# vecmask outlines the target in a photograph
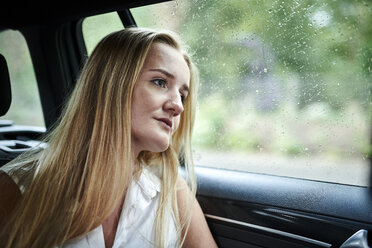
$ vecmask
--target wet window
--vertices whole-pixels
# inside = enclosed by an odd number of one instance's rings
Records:
[[[371,112],[372,46],[370,36],[372,29],[371,3],[367,1],[253,1],[233,0],[225,1],[203,0],[192,0],[163,3],[131,10],[138,26],[171,29],[180,34],[189,46],[200,72],[201,83],[196,125],[194,135],[195,161],[197,165],[341,183],[367,186],[370,167]]]
[[[110,33],[116,31],[123,29],[123,25],[117,13],[115,12],[110,12],[110,13],[93,16],[85,18],[82,24],[82,29],[86,47],[88,55],[91,53],[100,40]]]
[[[12,102],[8,113],[4,116],[0,117],[0,120],[10,120],[14,122],[14,124],[21,125],[45,126],[43,116],[34,69],[32,63],[30,54],[25,40],[23,36],[19,31],[9,30],[0,31],[0,53],[6,58],[10,78],[12,93]]]

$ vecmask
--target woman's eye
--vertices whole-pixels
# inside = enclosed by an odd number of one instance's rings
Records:
[[[154,79],[152,80],[151,81],[151,82],[160,87],[165,88],[166,88],[167,84],[166,80],[164,79]]]
[[[180,94],[182,104],[183,103],[185,102],[185,98],[187,98],[182,94]]]

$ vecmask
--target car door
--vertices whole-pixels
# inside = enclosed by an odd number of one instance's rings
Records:
[[[364,3],[340,1],[319,3],[315,2],[243,1],[203,1],[168,2],[140,7],[138,3],[129,2],[119,6],[107,1],[104,6],[82,7],[79,14],[61,10],[56,21],[47,24],[38,19],[38,25],[19,26],[20,31],[25,37],[33,60],[47,129],[57,120],[61,105],[73,85],[81,64],[99,39],[111,30],[135,25],[156,28],[167,28],[179,33],[189,46],[200,72],[201,86],[194,138],[196,173],[198,184],[197,196],[216,242],[221,247],[368,247],[371,242],[372,222],[372,195],[370,185],[370,68],[370,59],[368,35],[371,5]]]

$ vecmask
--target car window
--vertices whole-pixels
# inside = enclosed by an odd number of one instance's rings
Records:
[[[201,81],[197,119],[194,135],[195,161],[197,165],[229,169],[364,186],[368,185],[370,172],[371,109],[372,55],[370,35],[371,31],[371,5],[363,1],[254,1],[232,0],[226,1],[201,0],[197,1],[175,1],[131,9],[138,26],[176,30],[189,46],[200,72]]]
[[[6,59],[10,76],[12,95],[12,102],[8,113],[4,116],[0,117],[0,120],[12,120],[14,124],[23,125],[45,126],[43,116],[34,69],[32,63],[30,54],[25,40],[23,36],[19,31],[9,30],[0,32],[0,52]]]
[[[123,25],[117,13],[115,11],[110,13],[104,14],[85,18],[82,25],[83,35],[85,42],[87,50],[88,56],[100,40],[105,36],[110,33],[118,30],[123,29]]]

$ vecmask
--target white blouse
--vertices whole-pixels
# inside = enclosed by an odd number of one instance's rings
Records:
[[[154,220],[159,200],[161,184],[160,179],[149,170],[144,168],[138,180],[133,180],[128,189],[120,217],[113,245],[113,248],[140,248],[154,247],[155,235]],[[63,248],[105,248],[104,236],[102,226],[102,224],[84,236],[77,239],[72,240],[58,247]],[[177,247],[177,235],[173,212],[172,217],[169,227],[168,240],[168,247],[170,248]],[[18,183],[17,177],[12,179]],[[6,170],[1,170],[6,172]]]

